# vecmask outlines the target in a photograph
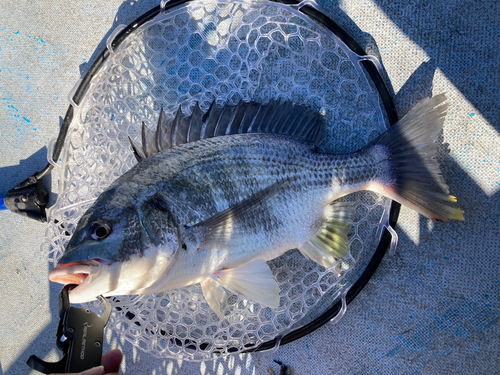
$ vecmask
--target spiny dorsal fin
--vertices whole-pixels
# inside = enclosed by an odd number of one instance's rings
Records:
[[[289,101],[283,102],[272,100],[267,104],[263,105],[256,102],[241,102],[236,105],[225,105],[221,108],[213,103],[204,114],[197,102],[191,115],[185,115],[180,107],[173,118],[168,118],[162,108],[159,118],[156,133],[152,132],[143,122],[142,127],[142,147],[135,144],[130,140],[136,159],[139,161],[178,145],[218,136],[249,133],[261,133],[288,136],[299,141],[319,145],[324,137],[324,127],[320,114],[307,109],[304,105],[295,104]]]
[[[142,126],[142,139],[143,151],[147,158],[148,157],[157,153],[158,153],[158,149],[156,144],[155,135],[145,124],[143,121]]]
[[[337,202],[326,207],[324,221],[321,227],[313,237],[299,248],[302,254],[326,268],[332,268],[337,260],[344,258],[347,254],[348,249],[347,247],[348,241],[347,234],[351,227],[355,212],[351,204],[341,202]]]

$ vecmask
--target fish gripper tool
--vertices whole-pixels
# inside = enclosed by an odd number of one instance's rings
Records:
[[[57,333],[57,346],[63,353],[61,360],[57,362],[46,362],[34,355],[31,355],[27,362],[28,366],[35,370],[45,374],[60,373],[77,373],[100,365],[102,354],[104,328],[108,321],[111,311],[111,305],[105,297],[97,296],[104,309],[101,316],[86,308],[82,307],[79,308],[71,306],[69,300],[69,291],[77,286],[69,284],[63,287],[59,295],[59,316],[60,318]]]

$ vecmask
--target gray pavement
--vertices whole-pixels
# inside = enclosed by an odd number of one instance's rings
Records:
[[[403,114],[420,99],[431,94],[445,92],[449,98],[450,110],[445,122],[440,158],[445,178],[465,213],[465,222],[434,223],[407,209],[402,209],[398,225],[399,245],[395,256],[385,259],[369,283],[351,305],[338,325],[328,324],[311,334],[274,352],[237,355],[213,362],[189,363],[170,359],[160,360],[134,348],[117,337],[108,337],[107,348],[119,346],[124,350],[125,360],[122,369],[125,374],[265,374],[270,366],[278,374],[278,366],[271,361],[278,358],[293,368],[296,374],[439,374],[457,373],[492,374],[500,369],[500,134],[499,85],[500,67],[497,50],[500,39],[500,3],[495,1],[414,1],[347,0],[320,2],[327,14],[341,25],[365,48],[381,58],[398,111]],[[46,164],[47,143],[58,133],[59,119],[67,109],[69,92],[117,24],[128,23],[159,2],[152,1],[89,0],[85,2],[50,0],[36,2],[4,0],[0,3],[0,195]],[[32,353],[53,361],[59,354],[54,348],[58,286],[48,283],[49,264],[41,257],[39,249],[46,225],[0,210],[0,287],[2,299],[0,306],[0,374],[29,374],[25,361]]]

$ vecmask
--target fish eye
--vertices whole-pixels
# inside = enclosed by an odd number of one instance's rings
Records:
[[[95,240],[101,240],[107,237],[111,232],[111,228],[109,224],[103,221],[98,221],[94,223],[93,223],[90,228],[91,237]]]

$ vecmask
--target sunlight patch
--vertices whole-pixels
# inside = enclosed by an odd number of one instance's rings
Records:
[[[418,67],[423,63],[431,59],[425,51],[425,50],[408,37],[374,1],[370,0],[361,2],[341,0],[340,7],[356,24],[362,31],[369,30],[372,37],[377,41],[377,45],[384,47],[379,50],[384,66],[391,79],[391,84],[396,94],[399,91]],[[411,4],[402,12],[411,12]],[[384,61],[390,61],[390,64],[384,64]],[[373,26],[374,23],[378,25],[375,29]],[[411,56],[407,55],[411,52]]]

